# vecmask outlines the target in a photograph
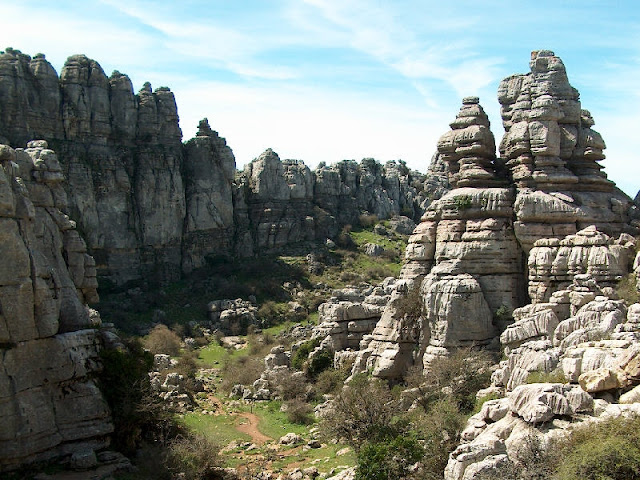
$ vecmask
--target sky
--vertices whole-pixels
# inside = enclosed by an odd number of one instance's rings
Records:
[[[168,85],[175,94],[184,141],[195,135],[199,119],[208,117],[211,127],[228,140],[239,169],[270,147],[283,158],[302,159],[308,166],[367,157],[383,161],[403,159],[410,167],[425,172],[436,149],[437,138],[448,130],[465,96],[476,95],[487,112],[498,144],[503,133],[496,94],[500,80],[514,73],[528,73],[531,50],[550,49],[563,59],[572,85],[581,92],[582,107],[590,110],[607,145],[604,167],[610,179],[632,197],[640,190],[640,150],[637,146],[640,96],[640,7],[636,0],[439,1],[425,0],[100,0],[1,0],[0,50],[10,46],[30,55],[43,52],[59,74],[68,55],[83,53],[99,62],[108,76],[114,69],[129,75],[137,92],[147,80],[155,88]]]

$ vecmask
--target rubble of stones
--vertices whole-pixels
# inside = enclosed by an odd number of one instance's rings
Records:
[[[417,221],[428,203],[443,192],[440,182],[425,190],[425,175],[409,170],[401,160],[382,164],[372,159],[342,161],[333,165],[321,165],[313,172],[300,160],[282,160],[270,148],[237,172],[233,151],[204,118],[195,137],[183,144],[174,94],[165,86],[153,90],[147,82],[137,94],[129,78],[116,70],[108,77],[97,62],[82,55],[69,56],[59,75],[42,53],[32,57],[10,48],[0,54],[0,143],[23,148],[29,140],[46,139],[56,152],[65,177],[69,212],[84,233],[86,241],[95,258],[100,276],[118,285],[147,278],[150,273],[166,282],[205,265],[209,256],[245,257],[272,251],[286,245],[335,237],[344,225],[357,223],[359,215],[367,213],[383,219],[402,214]]]

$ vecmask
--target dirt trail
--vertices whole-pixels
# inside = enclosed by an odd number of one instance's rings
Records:
[[[273,439],[263,434],[259,431],[257,427],[259,422],[259,418],[255,414],[247,412],[238,413],[238,416],[244,418],[247,422],[237,425],[236,428],[239,432],[247,434],[251,436],[253,443],[260,445],[273,440]]]

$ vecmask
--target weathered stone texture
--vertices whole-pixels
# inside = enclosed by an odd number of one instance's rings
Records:
[[[246,166],[245,172],[236,173],[233,152],[204,119],[195,138],[183,145],[174,95],[166,86],[153,90],[147,82],[136,95],[129,77],[115,70],[108,78],[98,63],[81,54],[69,57],[59,76],[40,53],[33,58],[8,48],[0,57],[0,136],[16,148],[35,138],[46,138],[58,154],[62,172],[67,178],[68,208],[62,209],[78,221],[97,263],[98,274],[116,284],[142,279],[149,282],[167,282],[204,265],[208,256],[248,256],[297,242],[335,237],[344,225],[357,223],[359,215],[366,212],[384,219],[402,213],[417,221],[427,200],[422,192],[425,176],[409,170],[403,162],[345,161],[331,167],[321,166],[314,173],[299,160],[281,160],[270,149]],[[2,182],[0,178],[0,210],[4,207]]]
[[[108,436],[113,429],[108,408],[92,379],[99,367],[98,358],[99,340],[86,303],[97,301],[95,264],[73,222],[61,211],[66,208],[66,195],[63,189],[61,169],[55,154],[44,141],[32,141],[26,150],[15,150],[0,145],[0,172],[10,189],[11,196],[5,195],[6,207],[0,215],[0,255],[3,260],[0,269],[0,425],[0,471],[23,464],[73,452],[77,448],[108,446]]]

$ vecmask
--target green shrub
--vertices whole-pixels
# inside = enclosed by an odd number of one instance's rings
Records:
[[[358,451],[357,457],[358,465],[355,478],[359,480],[387,480],[406,479],[410,471],[409,468],[423,458],[424,452],[422,447],[416,438],[412,435],[400,435],[387,442],[367,443]]]
[[[453,398],[443,398],[431,404],[427,412],[415,412],[411,418],[411,423],[414,427],[423,441],[425,455],[422,461],[421,480],[437,480],[442,479],[442,473],[447,463],[449,454],[458,446],[460,435],[466,423],[467,418],[465,414],[461,413],[456,402]]]
[[[640,417],[635,416],[631,418],[615,418],[581,428],[576,428],[567,441],[560,443],[560,464],[558,468],[556,478],[560,480],[624,480],[640,478]]]
[[[99,386],[111,410],[114,423],[113,446],[127,455],[134,453],[144,439],[161,440],[174,433],[174,426],[171,414],[166,408],[161,399],[151,391],[148,373],[153,365],[153,356],[144,350],[138,340],[127,341],[127,350],[101,350],[103,369],[98,379]]]
[[[312,357],[308,362],[307,367],[307,375],[311,378],[316,378],[319,374],[333,366],[333,356],[330,352],[326,350],[322,350],[314,355]]]
[[[315,380],[314,386],[315,390],[315,394],[317,398],[321,398],[325,394],[335,394],[343,385],[349,374],[349,369],[344,368],[338,369],[329,368],[319,373]]]
[[[307,360],[309,355],[313,350],[319,346],[320,342],[318,338],[314,338],[305,342],[297,348],[293,356],[291,362],[292,367],[297,370],[302,370]]]
[[[472,412],[471,413],[472,415],[477,413],[481,411],[482,406],[488,401],[503,398],[503,395],[501,395],[497,393],[491,393],[480,397],[476,397],[476,400],[474,408]]]

